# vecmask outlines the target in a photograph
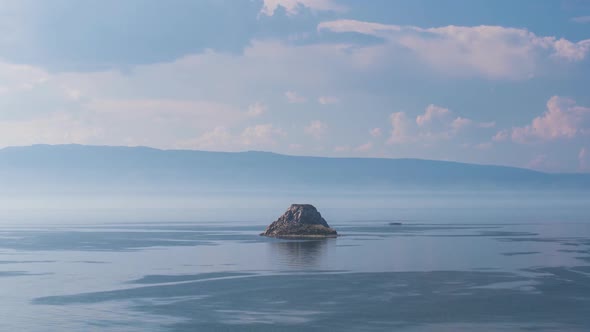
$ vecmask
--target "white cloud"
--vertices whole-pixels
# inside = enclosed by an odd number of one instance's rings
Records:
[[[458,131],[471,125],[472,125],[473,121],[469,119],[461,117],[457,117],[452,121],[451,126],[453,130]]]
[[[234,138],[228,128],[222,126],[218,126],[211,131],[208,131],[196,138],[183,141],[176,144],[177,148],[201,149],[208,150],[226,150],[234,145]]]
[[[262,146],[277,145],[277,139],[283,137],[287,135],[285,131],[270,124],[261,124],[255,126],[249,127],[244,130],[241,136],[241,142],[245,145],[264,145]]]
[[[417,125],[421,127],[427,126],[431,124],[436,121],[443,121],[442,119],[446,118],[451,113],[448,109],[431,104],[426,107],[425,114],[417,116],[416,121]]]
[[[590,39],[574,42],[562,38],[538,36],[526,29],[510,28],[499,26],[448,26],[433,28],[424,28],[413,26],[390,25],[352,20],[338,20],[319,23],[318,29],[341,33],[346,32],[354,32],[382,38],[387,47],[394,48],[386,51],[396,55],[396,49],[402,48],[408,50],[436,70],[454,76],[481,76],[491,79],[524,79],[534,76],[538,64],[545,58],[563,59],[569,61],[578,61],[584,59],[590,51]]]
[[[249,105],[247,113],[248,116],[255,117],[259,116],[266,112],[268,108],[265,104],[260,102],[256,102],[256,103]]]
[[[581,41],[576,43],[570,41],[562,38],[561,39],[553,41],[553,46],[555,49],[554,57],[560,57],[566,59],[570,61],[579,61],[584,59],[588,53],[590,49],[590,39]]]
[[[369,131],[369,132],[371,136],[377,138],[382,136],[382,129],[380,128],[374,128]]]
[[[335,104],[339,103],[340,100],[336,97],[332,96],[321,96],[318,98],[318,102],[323,105]]]
[[[392,128],[391,136],[388,140],[388,144],[396,144],[403,143],[407,142],[410,138],[408,131],[409,131],[409,124],[405,112],[396,112],[390,115],[390,119]]]
[[[590,108],[577,106],[572,99],[556,96],[552,96],[547,103],[547,111],[542,115],[532,120],[531,124],[521,127],[516,127],[512,129],[511,136],[512,140],[519,143],[526,143],[536,141],[547,141],[551,140],[572,138],[581,135],[590,134]]]
[[[418,115],[414,121],[409,121],[405,112],[401,112],[393,113],[390,117],[392,128],[392,133],[388,141],[389,144],[414,142],[432,142],[449,139],[457,135],[462,131],[470,127],[478,127],[489,128],[491,123],[476,123],[470,119],[454,115],[452,111],[447,108],[431,104],[426,107],[423,114]]]
[[[509,137],[510,135],[508,130],[500,130],[502,131],[498,131],[492,138],[493,141],[497,142],[501,142],[506,141]]]
[[[263,6],[260,11],[260,14],[269,16],[273,16],[278,8],[282,7],[286,12],[290,16],[298,14],[302,8],[308,8],[315,11],[325,11],[342,12],[346,10],[346,7],[337,4],[335,0],[264,0]]]
[[[200,137],[197,143],[197,147],[204,147],[208,148],[223,147],[225,148],[231,145],[233,139],[231,134],[229,130],[225,127],[218,126],[213,131],[207,132]]]
[[[460,131],[473,125],[473,120],[459,116],[455,117],[452,111],[446,108],[431,104],[429,104],[423,115],[417,115],[416,122],[420,130],[420,135],[424,137],[441,138],[449,138],[455,135]]]
[[[574,17],[570,20],[576,23],[584,24],[585,23],[590,23],[590,16],[577,16],[579,17]]]
[[[313,120],[309,125],[304,128],[304,132],[308,135],[312,136],[313,138],[318,139],[322,138],[326,132],[328,128],[326,124],[318,120]]]
[[[265,148],[273,147],[278,144],[279,140],[287,136],[287,133],[282,129],[271,124],[259,124],[254,126],[246,127],[239,135],[234,135],[227,127],[219,126],[210,131],[208,131],[195,138],[178,142],[175,147],[181,148],[212,150],[235,151],[254,146]]]
[[[298,94],[297,92],[293,91],[287,91],[286,93],[285,91],[285,96],[287,99],[289,103],[303,103],[307,102],[307,98]]]
[[[355,148],[354,147],[354,151],[359,152],[366,152],[370,151],[373,147],[373,143],[372,142],[368,142],[366,143],[361,145]]]

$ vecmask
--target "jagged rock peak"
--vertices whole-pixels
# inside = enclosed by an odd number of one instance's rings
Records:
[[[313,205],[307,204],[292,204],[289,208],[277,221],[294,222],[305,224],[315,224],[322,225],[326,227],[330,227],[329,226],[326,221],[317,210]]]
[[[266,230],[260,235],[275,237],[332,237],[337,236],[337,232],[331,228],[315,207],[309,204],[292,204],[286,212],[274,222],[268,226]]]

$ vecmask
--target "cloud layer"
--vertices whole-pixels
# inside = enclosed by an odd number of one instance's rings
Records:
[[[430,24],[425,20],[393,15],[397,2],[359,5],[335,0],[266,0],[238,2],[191,2],[172,0],[164,5],[154,0],[147,0],[151,6],[135,6],[143,0],[130,0],[123,5],[114,0],[98,2],[94,13],[70,0],[57,0],[49,4],[40,1],[7,2],[0,11],[0,79],[0,146],[46,143],[70,143],[124,145],[146,145],[156,147],[238,151],[255,149],[287,153],[340,156],[410,157],[496,163],[530,167],[578,170],[588,166],[589,104],[587,95],[590,42],[582,17],[559,19],[569,27],[542,34],[533,31],[552,31],[536,25],[517,24],[531,28],[517,28],[494,25]],[[472,17],[467,22],[492,22],[496,21]],[[56,27],[44,32],[42,26]],[[364,21],[344,18],[363,17]],[[154,12],[160,20],[153,22]]]
[[[590,52],[590,39],[573,42],[563,38],[538,36],[526,29],[510,28],[499,26],[447,26],[432,28],[423,28],[415,26],[391,25],[353,20],[338,20],[319,23],[318,31],[329,31],[339,33],[357,33],[381,38],[385,44],[380,47],[372,47],[374,52],[387,52],[395,55],[397,48],[409,51],[434,69],[444,73],[459,76],[480,76],[492,79],[524,79],[534,76],[539,65],[550,58],[556,60],[573,62],[583,60]]]

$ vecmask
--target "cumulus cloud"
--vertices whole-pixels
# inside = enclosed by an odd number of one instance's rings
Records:
[[[510,135],[508,130],[500,130],[502,131],[498,131],[492,138],[493,141],[497,142],[501,142],[506,141],[509,137]]]
[[[423,28],[415,26],[399,26],[353,20],[324,21],[318,25],[318,30],[326,30],[339,33],[353,32],[382,38],[387,46],[409,50],[421,60],[437,70],[455,76],[481,76],[491,79],[524,79],[534,76],[538,64],[545,58],[561,59],[574,62],[584,59],[590,51],[590,39],[575,42],[550,36],[539,36],[525,29],[496,26],[448,26],[432,28]]]
[[[268,16],[273,16],[280,6],[282,7],[289,16],[298,14],[302,8],[308,8],[315,11],[323,11],[342,12],[346,10],[346,7],[339,5],[333,0],[264,0],[263,5],[260,11],[260,14]]]
[[[374,128],[370,130],[369,133],[371,136],[377,138],[382,136],[382,129],[380,128]]]
[[[469,126],[473,123],[473,121],[469,119],[461,117],[457,117],[452,121],[451,126],[455,131],[458,131]]]
[[[175,147],[179,148],[201,149],[208,150],[226,150],[234,145],[234,138],[228,128],[222,126],[218,126],[212,130],[204,133],[197,138],[185,140],[177,143]]]
[[[354,148],[354,151],[359,152],[366,152],[370,151],[373,147],[373,143],[371,142],[367,142],[367,143],[360,145]]]
[[[552,96],[547,103],[547,111],[542,115],[533,119],[531,123],[525,126],[512,128],[511,136],[512,140],[518,143],[527,143],[537,141],[547,141],[559,139],[566,139],[575,137],[579,135],[586,135],[590,134],[590,108],[577,106],[574,100],[567,98],[556,96]]]
[[[268,108],[265,104],[260,102],[256,102],[256,103],[249,105],[248,108],[247,115],[253,117],[259,116],[266,112]]]
[[[282,129],[275,126],[271,124],[260,124],[251,127],[247,127],[243,132],[241,136],[241,142],[245,145],[261,145],[265,146],[277,144],[277,139],[286,136],[286,132]]]
[[[391,134],[388,140],[388,144],[395,144],[408,142],[412,138],[409,135],[409,125],[407,117],[405,112],[396,112],[390,115],[390,120],[392,128]]]
[[[182,148],[212,150],[218,150],[235,151],[253,146],[270,148],[276,146],[279,140],[287,136],[287,133],[281,128],[277,127],[272,124],[260,124],[247,127],[239,134],[234,134],[229,128],[222,126],[215,127],[214,129],[206,132],[195,138],[184,140],[177,143],[175,147]]]
[[[462,130],[470,126],[473,122],[472,120],[461,117],[455,117],[449,109],[435,105],[429,104],[425,110],[424,114],[418,115],[416,118],[416,123],[419,129],[417,135],[422,138],[447,139],[453,136]]]
[[[416,120],[417,126],[424,127],[430,125],[434,122],[444,121],[443,119],[450,115],[450,111],[448,109],[431,104],[427,106],[424,114],[417,116]]]
[[[332,96],[320,96],[318,99],[318,103],[323,104],[321,105],[326,105],[339,103],[339,98]]]
[[[416,118],[416,122],[419,128],[418,136],[425,138],[429,137],[436,139],[447,139],[453,136],[461,130],[471,125],[473,121],[469,119],[461,117],[455,117],[449,109],[435,105],[429,104],[423,115],[418,115]]]
[[[307,98],[301,95],[294,91],[288,91],[286,92],[285,93],[285,98],[286,96],[288,102],[291,103],[303,103],[307,102]]]
[[[307,126],[304,129],[305,134],[306,134],[316,139],[319,139],[323,137],[326,132],[328,128],[326,124],[318,120],[314,120]]]
[[[576,43],[570,41],[562,38],[558,40],[552,41],[552,45],[555,50],[554,57],[560,57],[566,59],[570,61],[579,61],[584,59],[588,53],[590,49],[590,39],[581,41]]]
[[[419,114],[414,121],[410,121],[405,112],[399,112],[393,113],[390,117],[392,128],[392,133],[388,141],[389,144],[433,141],[443,139],[449,139],[455,136],[462,131],[470,127],[482,127],[489,128],[489,123],[477,123],[470,119],[459,116],[455,116],[453,112],[447,108],[431,104],[426,107],[424,114]]]

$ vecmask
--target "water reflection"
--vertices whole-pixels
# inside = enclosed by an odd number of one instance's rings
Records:
[[[269,248],[272,260],[279,263],[282,266],[294,268],[313,268],[315,269],[320,267],[329,247],[335,245],[337,239],[315,239],[311,240],[285,240],[269,242]]]

